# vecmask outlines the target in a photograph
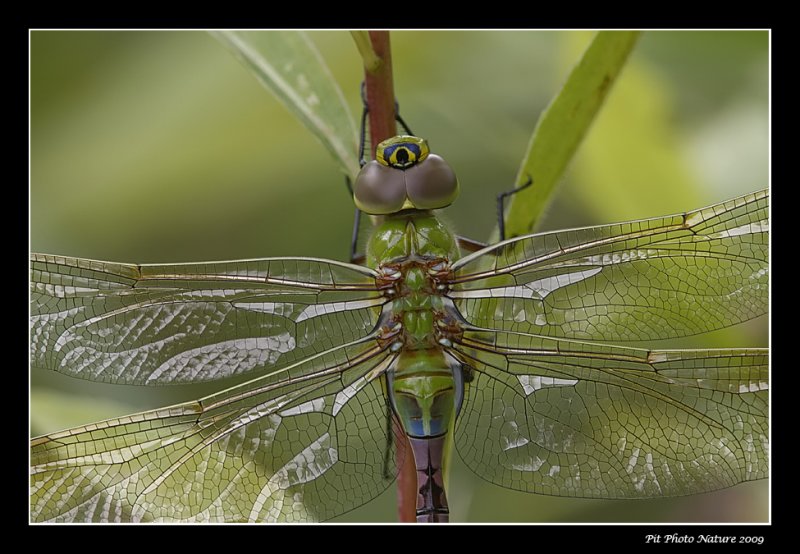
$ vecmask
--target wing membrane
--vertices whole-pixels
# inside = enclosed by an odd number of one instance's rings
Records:
[[[170,265],[133,265],[38,254],[31,257],[31,365],[56,370],[73,376],[112,383],[139,384],[185,383],[212,380],[262,369],[280,367],[367,335],[375,326],[383,299],[376,290],[373,270],[339,262],[302,258],[284,258]]]
[[[311,521],[328,519],[365,503],[383,491],[395,478],[383,472],[398,467],[392,456],[385,462],[386,449],[392,449],[386,424],[387,407],[380,376],[393,358],[371,340],[363,340],[328,351],[277,372],[203,399],[72,429],[35,439],[31,442],[31,513],[35,521],[84,522],[192,521],[197,522],[266,521]]]
[[[456,445],[464,461],[481,477],[507,488],[550,495],[601,498],[632,498],[683,495],[719,489],[768,476],[768,351],[764,349],[698,350],[645,350],[543,338],[518,333],[470,331],[453,353],[473,369],[456,432]]]
[[[695,211],[668,217],[519,237],[482,250],[455,263],[451,297],[464,317],[476,326],[573,339],[618,341],[667,339],[701,333],[742,322],[767,312],[768,298],[768,194],[766,190]]]

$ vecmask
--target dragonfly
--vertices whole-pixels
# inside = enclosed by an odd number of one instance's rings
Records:
[[[379,220],[366,246],[366,266],[315,258],[290,257],[182,264],[124,264],[44,254],[31,255],[31,365],[108,383],[142,385],[185,384],[251,375],[249,380],[198,400],[48,434],[31,440],[30,511],[35,522],[294,522],[327,520],[369,502],[389,487],[409,455],[416,472],[417,522],[448,522],[448,471],[454,451],[479,477],[503,487],[538,494],[591,498],[644,498],[702,493],[768,477],[768,350],[760,348],[667,350],[637,348],[615,344],[690,336],[743,322],[768,312],[768,190],[756,192],[700,209],[666,217],[514,237],[461,257],[457,238],[435,215],[458,197],[459,182],[451,167],[420,138],[402,134],[378,145],[376,159],[363,166],[353,186],[355,205]]]

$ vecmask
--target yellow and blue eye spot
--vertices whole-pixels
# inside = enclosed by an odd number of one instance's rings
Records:
[[[376,160],[383,165],[393,167],[399,169],[406,169],[415,165],[426,159],[430,151],[426,140],[420,138],[408,135],[399,135],[386,140],[380,143],[376,149]]]

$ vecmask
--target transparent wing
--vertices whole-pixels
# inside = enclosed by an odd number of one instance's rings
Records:
[[[694,494],[768,477],[768,353],[766,349],[652,351],[560,340],[513,333],[469,331],[453,349],[454,355],[472,369],[454,439],[461,457],[481,478],[512,489],[551,495],[600,498],[633,498]]]
[[[38,254],[31,256],[31,365],[55,370],[77,377],[113,383],[140,384],[185,383],[211,380],[267,368],[280,367],[365,336],[373,329],[384,300],[375,289],[374,271],[363,267],[326,260],[299,258],[285,258],[171,265],[133,265]]]
[[[393,358],[370,339],[342,346],[201,400],[93,424],[34,439],[31,444],[31,514],[34,521],[87,522],[191,521],[196,522],[277,521],[323,521],[356,507],[379,495],[393,480],[396,463],[387,425],[387,405],[380,376]]]
[[[574,339],[611,341],[652,340],[691,335],[725,327],[764,314],[768,303],[768,194],[766,190],[695,211],[668,217],[526,236],[506,241],[472,254],[453,264],[453,289],[448,293],[465,319],[477,326]]]

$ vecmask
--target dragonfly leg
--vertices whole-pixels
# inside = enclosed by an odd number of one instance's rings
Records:
[[[367,162],[365,155],[367,135],[366,131],[369,108],[366,96],[366,90],[365,81],[362,81],[361,86],[362,111],[360,127],[359,149],[358,156],[360,167],[363,167]],[[361,220],[361,211],[355,207],[354,221],[350,249],[350,262],[358,264],[363,263],[366,257],[365,254],[357,254],[358,237]],[[352,183],[349,177],[345,175],[346,185],[352,199],[353,193]]]
[[[468,252],[476,252],[488,246],[487,244],[479,241],[477,241],[457,234],[456,239],[458,244],[461,249]]]
[[[499,241],[502,242],[505,238],[504,209],[504,204],[505,198],[513,195],[530,186],[534,182],[529,174],[527,181],[522,185],[512,190],[500,193],[497,197],[497,210],[499,234]]]
[[[367,162],[365,155],[366,133],[367,116],[369,112],[369,108],[366,96],[366,92],[365,81],[362,81],[361,85],[362,113],[360,129],[359,152],[359,163],[362,168]]]
[[[350,250],[350,262],[356,264],[362,264],[366,257],[364,254],[357,254],[357,247],[358,237],[361,219],[361,211],[357,208],[355,208],[353,231],[352,232]],[[352,198],[353,193],[352,184],[349,176],[345,176],[345,180],[346,186]]]
[[[358,264],[364,263],[366,259],[366,255],[357,253],[357,248],[359,231],[361,219],[361,210],[355,208],[353,231],[352,230],[350,253],[350,259],[351,263]]]
[[[408,135],[414,135],[414,134],[402,118],[399,113],[399,103],[395,100],[395,118],[398,123],[403,127],[404,132]]]
[[[387,442],[384,454],[383,471],[383,475],[385,479],[391,479],[394,475],[394,471],[390,470],[391,458],[391,453],[394,440],[393,425],[393,415],[391,406],[387,403],[386,416],[386,426]]]

